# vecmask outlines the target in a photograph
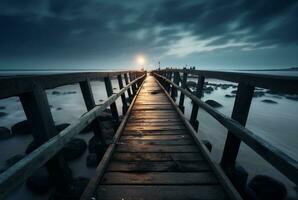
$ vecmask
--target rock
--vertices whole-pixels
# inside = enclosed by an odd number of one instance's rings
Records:
[[[233,94],[237,94],[237,90],[232,90],[231,93]]]
[[[78,134],[83,134],[90,133],[92,130],[93,132],[91,124],[89,124]]]
[[[204,102],[206,103],[211,106],[211,107],[216,108],[222,107],[223,106],[219,103],[213,100],[208,100]]]
[[[49,199],[52,200],[80,200],[80,198],[85,189],[89,182],[89,180],[88,178],[80,177],[76,177],[78,178],[74,178],[72,182],[71,189],[69,192],[62,193],[56,190],[56,191],[52,193]]]
[[[0,112],[0,117],[3,117],[8,115],[8,113],[4,112]]]
[[[287,95],[286,98],[294,101],[298,101],[298,95]]]
[[[196,88],[197,86],[196,82],[192,81],[188,81],[187,84],[188,87],[191,87]]]
[[[96,154],[94,153],[92,153],[88,155],[86,159],[86,163],[87,167],[96,167],[98,165],[99,161]]]
[[[100,121],[103,121],[112,120],[113,118],[111,113],[107,111],[105,111],[101,113],[98,117]]]
[[[11,131],[13,135],[27,135],[32,133],[33,132],[33,128],[31,124],[28,120],[24,120],[24,121],[19,122],[12,126]]]
[[[202,140],[203,143],[209,151],[210,153],[212,150],[212,144],[207,140]]]
[[[226,94],[225,97],[230,98],[235,98],[237,96],[235,95]]]
[[[88,145],[88,149],[90,153],[95,153],[97,155],[97,159],[100,160],[104,154],[107,147],[107,145],[103,144],[101,144],[101,142],[96,140],[94,136],[89,140]]]
[[[265,92],[261,91],[255,91],[253,95],[253,97],[261,97],[265,95]]]
[[[76,94],[78,92],[74,91],[70,91],[62,93],[65,95],[70,94]]]
[[[63,108],[59,107],[55,109],[58,111],[63,110],[61,109]]]
[[[12,137],[11,131],[7,128],[5,127],[0,127],[0,140],[8,139]]]
[[[32,176],[31,176],[27,179],[26,184],[27,188],[31,191],[38,194],[43,194],[47,193],[52,189],[54,185],[46,169],[46,167],[42,167],[34,172]]]
[[[56,125],[56,130],[58,133],[65,129],[66,128],[71,124],[68,123],[64,123],[62,124]]]
[[[209,86],[210,87],[204,87],[203,91],[205,91],[203,92],[209,94],[214,91],[214,89],[213,88]]]
[[[6,160],[7,169],[8,168],[10,167],[25,157],[25,155],[23,154],[19,154],[15,155]]]
[[[5,170],[6,172],[7,166],[6,165],[1,163],[0,166],[0,174],[4,172]]]
[[[113,129],[114,128],[114,124],[113,121],[109,120],[110,121],[103,121],[100,123],[101,129]]]
[[[285,95],[283,93],[272,90],[268,89],[266,92],[266,93],[274,95]]]
[[[61,93],[62,92],[56,91],[52,91],[52,95],[60,95]]]
[[[244,194],[247,182],[248,176],[248,172],[241,166],[237,164],[236,165],[234,169],[229,171],[228,174],[229,177],[232,182],[236,188],[240,193],[240,194]]]
[[[6,109],[5,108],[5,106],[0,106],[0,110]]]
[[[38,146],[34,140],[30,142],[25,151],[26,154],[28,154],[35,150],[37,147],[38,149]]]
[[[259,200],[264,199],[278,200],[282,200],[286,198],[287,192],[286,188],[283,183],[279,182],[279,181],[268,176],[262,175],[256,175],[249,183],[247,187],[247,193],[250,198],[251,199],[255,199]]]
[[[83,139],[75,138],[65,145],[66,146],[62,149],[62,153],[64,157],[67,161],[70,161],[75,159],[81,156],[85,151],[87,147],[87,146],[86,142]]]
[[[277,104],[277,102],[269,99],[265,99],[263,100],[262,101],[262,102],[272,104]]]

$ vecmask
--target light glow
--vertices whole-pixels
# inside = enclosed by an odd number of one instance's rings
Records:
[[[140,65],[141,66],[145,64],[146,63],[146,59],[143,55],[139,55],[136,57],[136,61],[137,65]]]

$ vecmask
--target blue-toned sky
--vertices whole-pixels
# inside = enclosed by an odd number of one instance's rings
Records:
[[[193,0],[182,1],[176,0],[36,0],[0,0],[0,69],[123,69],[129,67],[135,67],[135,57],[140,54],[144,55],[147,61],[146,66],[156,66],[159,60],[162,66],[182,67],[186,65],[206,69],[250,69],[298,67],[298,0]]]

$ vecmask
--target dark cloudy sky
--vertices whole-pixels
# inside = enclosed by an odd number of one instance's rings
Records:
[[[219,69],[275,68],[298,67],[298,0],[193,0],[105,0],[0,0],[0,69],[42,69],[55,68],[66,69],[125,68],[136,65],[134,61],[137,55],[142,54],[148,59],[148,66],[156,66],[160,60],[162,65],[180,67],[194,65],[198,68]]]

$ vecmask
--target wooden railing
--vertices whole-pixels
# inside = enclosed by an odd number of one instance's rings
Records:
[[[291,77],[268,75],[261,75],[242,73],[208,71],[179,69],[165,69],[163,70],[157,70],[152,72],[173,99],[177,96],[177,90],[181,91],[179,102],[179,107],[183,113],[184,111],[184,101],[185,95],[191,99],[193,103],[193,106],[190,119],[189,121],[195,130],[198,130],[198,125],[197,118],[199,107],[203,109],[212,116],[226,128],[228,129],[228,132],[223,154],[220,164],[223,169],[227,174],[229,176],[235,169],[236,160],[241,141],[245,143],[293,182],[297,185],[298,183],[298,162],[249,130],[244,127],[246,123],[255,87],[265,88],[280,92],[291,94],[298,94],[298,77]],[[204,82],[205,78],[214,78],[238,83],[238,87],[235,101],[231,117],[228,117],[207,104],[200,99],[203,93]],[[197,88],[196,96],[187,90],[186,85],[188,75],[194,75],[198,76]],[[181,78],[180,73],[184,76]],[[178,85],[181,81],[181,86]]]
[[[30,76],[4,77],[0,79],[0,99],[15,96],[19,96],[28,121],[33,125],[33,135],[34,141],[39,147],[31,153],[1,174],[0,175],[0,199],[4,198],[10,192],[23,182],[36,170],[45,164],[57,190],[66,193],[70,190],[72,177],[67,164],[61,156],[60,151],[71,139],[74,136],[82,131],[87,125],[91,124],[95,138],[104,145],[104,141],[100,132],[100,122],[97,118],[106,108],[110,107],[115,124],[119,126],[119,118],[117,108],[115,102],[121,95],[124,115],[128,108],[127,101],[125,94],[126,91],[131,100],[136,91],[146,76],[146,72],[132,71],[121,71],[119,72],[110,72],[80,73],[34,76]],[[88,112],[78,119],[73,122],[66,128],[58,134],[56,130],[45,90],[74,83],[79,83]],[[90,84],[90,80],[104,78],[107,94],[109,98],[100,106],[96,106]],[[116,94],[113,94],[111,78],[117,76],[120,91]],[[122,77],[123,75],[126,85],[123,84]]]

